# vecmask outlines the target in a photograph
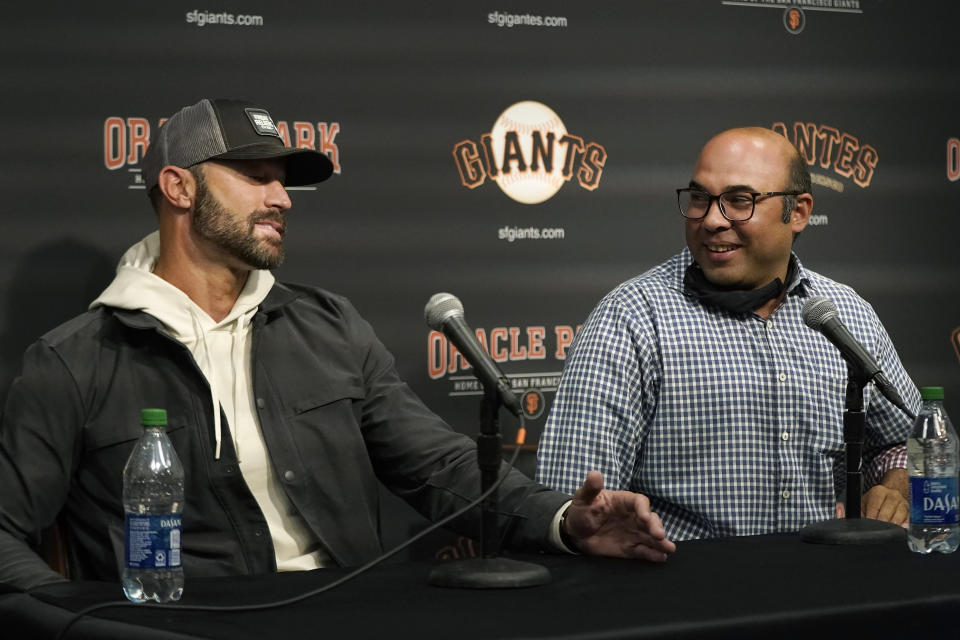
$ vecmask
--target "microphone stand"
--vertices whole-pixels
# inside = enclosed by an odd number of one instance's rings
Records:
[[[551,576],[548,569],[540,565],[499,557],[499,538],[497,534],[497,491],[493,491],[481,504],[481,543],[482,557],[459,560],[444,563],[432,569],[428,581],[433,586],[460,588],[510,588],[536,586],[550,582]],[[498,412],[503,400],[498,389],[485,385],[481,409],[481,431],[477,441],[477,458],[481,473],[481,492],[486,492],[497,480],[501,463],[501,440],[498,421]]]
[[[800,536],[804,542],[824,544],[870,544],[901,541],[905,539],[906,533],[903,528],[892,523],[861,517],[862,467],[862,452],[865,435],[865,419],[863,399],[863,388],[868,381],[848,367],[848,382],[846,392],[846,408],[844,414],[844,429],[846,468],[845,518],[828,520],[809,524],[801,529]]]

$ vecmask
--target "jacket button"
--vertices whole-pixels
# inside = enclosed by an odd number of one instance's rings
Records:
[[[291,470],[287,470],[284,474],[284,479],[288,482],[292,482],[294,481],[296,477],[295,473]]]
[[[256,400],[256,404],[259,409],[263,409],[265,406],[265,401],[261,398],[257,398]]]

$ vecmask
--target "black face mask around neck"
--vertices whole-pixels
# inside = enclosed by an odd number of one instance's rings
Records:
[[[747,290],[724,287],[715,284],[709,281],[698,264],[694,261],[687,269],[684,276],[684,290],[706,304],[713,306],[738,314],[743,314],[751,312],[770,300],[779,297],[787,286],[777,277],[765,286],[755,289]],[[798,268],[795,258],[791,256],[788,266],[787,277],[788,284],[794,279]]]

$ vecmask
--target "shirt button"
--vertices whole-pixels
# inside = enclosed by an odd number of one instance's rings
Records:
[[[296,476],[296,474],[291,470],[287,470],[284,474],[284,479],[288,482],[293,482]]]
[[[784,382],[787,378],[787,377],[785,373],[779,373],[777,377],[780,382]]]
[[[765,326],[768,330],[773,328],[773,323],[770,319],[765,322]]]
[[[781,438],[784,442],[785,441],[789,440],[790,436],[788,432],[785,431],[781,433]]]
[[[789,498],[791,494],[791,493],[788,489],[784,489],[781,493],[781,497],[785,500]]]
[[[257,398],[256,400],[256,404],[259,409],[263,409],[265,406],[265,401],[261,398]]]

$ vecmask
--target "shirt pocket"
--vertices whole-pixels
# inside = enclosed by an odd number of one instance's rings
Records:
[[[364,448],[362,430],[361,431],[364,391],[359,383],[348,379],[287,400],[287,421],[293,439],[303,458],[308,459],[320,455],[327,457],[337,452]]]
[[[363,389],[357,380],[344,380],[334,384],[325,386],[294,398],[287,398],[284,403],[289,409],[289,417],[298,423],[320,425],[332,423],[350,423],[359,426],[361,419],[362,401],[364,397]]]

